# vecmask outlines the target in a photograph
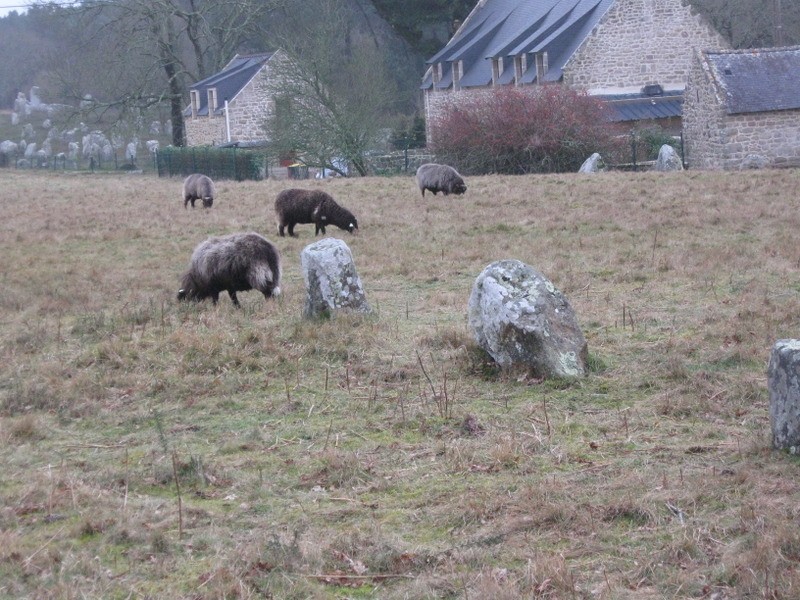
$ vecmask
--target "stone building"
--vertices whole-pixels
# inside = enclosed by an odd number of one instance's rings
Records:
[[[679,133],[682,100],[694,48],[729,48],[727,41],[683,0],[543,0],[536,2],[521,0],[480,0],[448,44],[428,61],[429,67],[423,79],[426,120],[429,127],[442,114],[458,103],[459,98],[501,85],[524,86],[534,91],[538,84],[557,82],[601,97],[611,106],[614,121],[656,122],[672,133]]]
[[[800,166],[800,46],[794,47],[722,51],[699,50],[695,53],[686,90],[683,119],[685,159],[689,167],[701,169],[735,169],[768,166]]]
[[[187,141],[187,146],[218,145],[229,143],[251,144],[263,142],[266,136],[264,125],[274,103],[268,89],[271,67],[277,59],[275,52],[245,55],[237,55],[219,72],[190,86],[190,104],[184,112]]]

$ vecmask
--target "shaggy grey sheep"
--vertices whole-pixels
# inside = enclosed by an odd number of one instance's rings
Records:
[[[262,292],[266,298],[280,295],[281,262],[279,252],[275,246],[264,237],[254,232],[208,238],[196,247],[191,257],[188,271],[183,275],[181,287],[177,295],[178,300],[202,301],[210,296],[213,303],[217,304],[220,292],[227,291],[234,305],[240,306],[236,292],[256,289]]]
[[[288,189],[280,192],[276,198],[275,205],[279,235],[284,238],[284,228],[288,229],[289,236],[297,237],[294,233],[294,225],[304,223],[315,223],[315,236],[321,232],[324,236],[326,225],[334,225],[353,234],[358,228],[358,223],[354,215],[348,210],[341,206],[328,194],[322,191],[299,189]]]
[[[447,165],[443,165],[432,163],[422,164],[417,170],[416,179],[424,199],[426,189],[431,191],[435,196],[438,192],[442,192],[445,196],[449,194],[462,194],[466,191],[467,187],[463,179],[455,169]]]
[[[195,201],[198,199],[202,200],[203,208],[211,208],[216,194],[213,181],[207,176],[199,173],[189,175],[184,181],[183,190],[184,207],[187,208],[188,202],[195,208]]]

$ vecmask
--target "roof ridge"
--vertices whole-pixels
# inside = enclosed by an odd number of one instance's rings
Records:
[[[800,45],[794,45],[790,46],[768,47],[739,49],[716,49],[702,50],[705,54],[710,55],[714,54],[718,55],[729,54],[737,54],[741,55],[748,54],[766,53],[773,52],[785,52],[800,51]]]

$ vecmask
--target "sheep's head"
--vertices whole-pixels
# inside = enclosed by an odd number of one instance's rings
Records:
[[[213,197],[209,196],[204,196],[202,199],[203,207],[205,208],[209,208],[212,206],[213,202]]]
[[[457,182],[454,184],[452,193],[457,194],[462,194],[466,192],[467,188],[466,184],[462,181],[461,182]]]
[[[357,232],[358,230],[358,225],[357,221],[354,217],[348,224],[347,228],[346,228],[349,233],[353,234]]]
[[[200,299],[199,296],[198,287],[194,278],[191,273],[186,273],[183,277],[181,283],[181,287],[178,291],[177,296],[177,301],[196,301]]]

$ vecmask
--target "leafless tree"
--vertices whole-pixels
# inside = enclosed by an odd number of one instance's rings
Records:
[[[90,0],[74,10],[78,22],[79,40],[72,44],[73,52],[64,54],[57,60],[55,72],[59,73],[64,87],[81,96],[84,92],[75,89],[75,85],[82,82],[69,67],[91,56],[88,62],[101,60],[107,86],[92,105],[94,110],[146,109],[166,102],[170,108],[173,145],[183,146],[185,137],[183,110],[187,101],[189,84],[217,71],[256,30],[258,25],[276,4],[270,0],[231,0],[221,3],[210,0]],[[98,57],[98,47],[104,49]]]
[[[339,0],[316,0],[309,2],[296,0],[286,4],[281,11],[282,27],[271,35],[273,42],[278,44],[285,59],[276,67],[273,92],[277,98],[275,110],[267,125],[270,139],[279,152],[294,153],[308,165],[331,169],[343,175],[348,174],[345,164],[361,176],[369,173],[367,154],[397,108],[398,92],[383,53],[378,52],[373,32],[360,30],[348,4]]]

